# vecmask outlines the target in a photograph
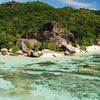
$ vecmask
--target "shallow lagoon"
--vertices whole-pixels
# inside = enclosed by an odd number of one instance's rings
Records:
[[[21,57],[1,56],[0,54],[0,100],[100,100],[100,56],[99,52],[97,53],[85,53],[75,54],[70,56],[55,58],[57,57],[51,58],[37,58]],[[87,73],[86,70],[89,70]]]

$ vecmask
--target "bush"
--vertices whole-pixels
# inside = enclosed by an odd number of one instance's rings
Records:
[[[19,50],[20,50],[19,46],[15,45],[16,46],[12,46],[12,50],[15,52]]]
[[[86,46],[81,45],[80,48],[82,50],[86,50]]]
[[[14,45],[15,38],[11,35],[9,34],[5,34],[7,33],[3,32],[1,33],[0,34],[0,48],[8,48],[8,49],[12,47],[12,45]]]
[[[54,51],[63,51],[63,49],[61,48],[59,48],[49,43],[45,42],[43,42],[41,46],[42,51],[44,49],[48,49]]]

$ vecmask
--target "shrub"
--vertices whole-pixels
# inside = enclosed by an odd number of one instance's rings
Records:
[[[8,48],[8,49],[12,47],[13,44],[14,46],[14,41],[15,39],[12,35],[8,34],[4,33],[6,32],[1,32],[0,35],[0,48]]]
[[[12,46],[12,50],[15,52],[19,50],[20,50],[19,46],[15,45],[16,46]]]

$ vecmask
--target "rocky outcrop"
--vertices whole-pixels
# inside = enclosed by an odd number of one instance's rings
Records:
[[[56,47],[60,47],[63,48],[64,51],[68,51],[67,54],[72,53],[75,53],[76,52],[76,48],[70,44],[67,44],[67,41],[63,38],[60,37],[60,36],[57,36],[50,38],[50,43],[56,46]],[[70,53],[68,53],[68,52],[69,52]]]
[[[60,37],[61,36],[55,36],[51,38],[50,39],[50,43],[58,47],[61,47],[63,45],[67,45],[67,43],[65,39]]]
[[[28,53],[29,50],[27,46],[24,42],[22,42],[20,47],[21,49],[24,53]],[[17,45],[18,45],[18,44],[17,43]]]
[[[37,39],[39,41],[44,41],[46,38],[48,40],[53,37],[58,36],[65,39],[67,43],[70,43],[75,44],[76,42],[75,37],[74,39],[74,34],[69,31],[64,29],[64,28],[61,27],[61,25],[54,21],[52,21],[46,24],[41,28],[39,32],[32,32],[27,35],[26,38],[31,39]]]
[[[44,25],[42,29],[39,31],[42,32],[42,33],[47,30],[51,32],[59,34],[60,33],[64,32],[64,29],[59,25],[61,24],[56,23],[58,22],[52,21]]]
[[[17,40],[17,45],[21,48],[24,53],[29,53],[29,48],[31,47],[32,50],[36,45],[42,44],[40,43],[46,42],[53,45],[57,47],[59,47],[63,48],[64,51],[69,51],[67,52],[74,53],[75,51],[75,47],[71,46],[74,45],[74,46],[76,45],[76,41],[74,37],[74,34],[66,30],[60,26],[57,22],[53,21],[50,22],[46,24],[41,28],[39,32],[32,32],[26,36],[26,38],[21,39]],[[34,52],[33,51],[31,55],[34,56]]]
[[[75,41],[74,34],[66,30],[60,26],[57,22],[53,21],[52,21],[49,23],[45,24],[43,28],[41,29],[40,30],[38,34],[38,36],[41,36],[43,41],[45,38],[50,39],[52,37],[58,36],[65,39],[67,43],[70,43],[75,44]]]
[[[61,37],[65,39],[68,44],[72,44],[76,46],[76,41],[74,35],[74,34],[66,30],[66,31],[59,35],[61,36]]]

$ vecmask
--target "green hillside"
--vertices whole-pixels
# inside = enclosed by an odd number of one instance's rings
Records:
[[[95,44],[96,39],[99,38],[100,38],[100,11],[96,11],[85,9],[76,9],[68,7],[62,8],[55,8],[47,4],[40,2],[29,2],[25,3],[11,2],[6,2],[8,3],[0,4],[0,45],[1,43],[0,48],[5,47],[11,47],[15,41],[17,39],[28,34],[28,33],[33,32],[39,31],[40,28],[45,24],[53,20],[54,21],[58,22],[59,24],[67,30],[73,32],[77,41],[80,45],[88,45]]]

